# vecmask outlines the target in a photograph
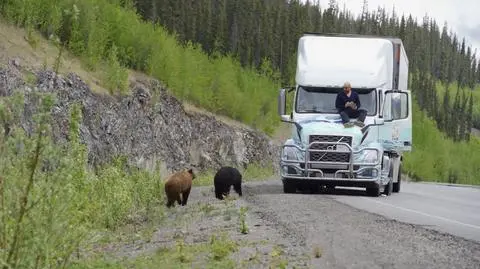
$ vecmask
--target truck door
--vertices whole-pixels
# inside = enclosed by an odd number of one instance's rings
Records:
[[[383,143],[384,148],[390,150],[398,152],[411,151],[412,141],[412,116],[411,91],[386,91],[382,108],[382,114],[384,121],[384,125],[379,126],[379,139],[381,143]]]

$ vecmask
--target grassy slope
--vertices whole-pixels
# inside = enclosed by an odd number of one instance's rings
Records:
[[[446,138],[444,134],[439,132],[434,121],[426,116],[426,114],[420,111],[415,101],[413,115],[413,151],[405,155],[404,173],[405,171],[415,178],[427,181],[436,181],[466,184],[480,184],[480,179],[478,175],[480,171],[480,141],[478,137],[472,137],[470,142],[455,143],[451,140]]]
[[[473,103],[473,112],[474,118],[480,118],[480,85],[477,84],[477,85],[473,91],[474,102]],[[436,86],[437,87],[438,97],[440,104],[443,103],[443,100],[445,92],[445,84],[438,82]],[[452,105],[453,105],[457,91],[457,85],[459,85],[455,82],[448,86],[450,93],[450,101]],[[471,93],[470,89],[464,89],[466,94],[467,94],[467,98],[469,98]],[[462,98],[462,94],[460,91],[460,98]]]
[[[144,22],[131,10],[118,7],[115,0],[82,0],[78,1],[68,0],[27,0],[21,2],[11,1],[3,8],[8,20],[27,27],[37,25],[45,32],[49,32],[49,28],[58,29],[59,35],[68,37],[70,41],[69,49],[82,60],[83,65],[92,70],[104,69],[105,86],[112,91],[125,90],[123,79],[125,71],[119,64],[148,74],[161,79],[176,95],[210,111],[238,120],[269,133],[273,132],[276,124],[275,103],[271,100],[278,86],[265,77],[250,69],[242,69],[236,61],[229,57],[218,57],[213,60],[203,54],[199,47],[189,44],[186,48],[178,46],[174,37],[170,35],[160,26]],[[105,68],[98,68],[103,59],[111,63]],[[70,29],[62,26],[71,25]],[[56,2],[56,7],[51,4]]]

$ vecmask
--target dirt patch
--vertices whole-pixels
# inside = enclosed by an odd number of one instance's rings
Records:
[[[51,42],[47,40],[37,32],[32,32],[30,40],[25,29],[14,26],[7,23],[2,19],[0,19],[0,62],[7,63],[9,59],[15,61],[18,65],[29,71],[37,70],[45,68],[52,68],[59,54],[59,49]],[[106,89],[101,86],[101,77],[100,72],[93,72],[87,71],[79,59],[64,49],[62,53],[61,62],[59,73],[67,73],[72,72],[78,74],[94,92],[101,93],[109,93]]]
[[[311,257],[313,253],[306,252],[303,247],[292,245],[287,237],[282,236],[271,223],[260,218],[249,206],[245,200],[232,193],[230,199],[222,201],[215,199],[212,187],[198,187],[193,189],[187,206],[183,207],[177,206],[167,211],[164,221],[158,224],[158,228],[148,238],[127,244],[121,243],[107,245],[102,248],[108,256],[117,261],[123,260],[122,264],[136,264],[147,259],[154,259],[163,253],[170,251],[169,256],[170,260],[180,257],[184,257],[186,265],[195,264],[194,268],[205,268],[205,266],[234,264],[236,268],[293,268],[307,268]],[[179,246],[183,247],[184,254],[180,253]],[[183,261],[176,260],[177,264]]]

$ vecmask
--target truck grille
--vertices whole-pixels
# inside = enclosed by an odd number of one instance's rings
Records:
[[[326,150],[331,145],[335,151],[336,147],[335,143],[347,143],[350,147],[352,144],[352,136],[345,136],[323,135],[310,135],[309,140],[309,144],[316,141],[321,142],[332,142],[332,145],[324,144],[325,145],[318,144],[312,145],[311,149],[315,149]],[[350,162],[350,152],[310,152],[310,156],[309,161],[336,162]]]

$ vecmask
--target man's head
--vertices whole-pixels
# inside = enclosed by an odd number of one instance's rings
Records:
[[[347,95],[351,90],[351,84],[349,82],[345,82],[344,85],[344,91]]]

